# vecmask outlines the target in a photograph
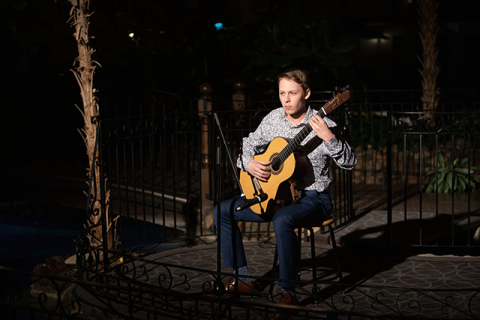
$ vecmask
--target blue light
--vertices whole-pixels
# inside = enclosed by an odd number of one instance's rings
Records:
[[[214,25],[217,30],[221,30],[225,28],[224,27],[223,24],[219,22],[220,23],[215,23],[215,25]]]

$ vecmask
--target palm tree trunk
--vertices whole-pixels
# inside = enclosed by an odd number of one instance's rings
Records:
[[[420,33],[420,37],[423,48],[422,58],[418,57],[423,68],[419,70],[422,77],[423,95],[421,99],[423,103],[423,110],[431,110],[436,109],[438,102],[438,91],[436,79],[440,70],[440,66],[437,59],[438,57],[438,49],[435,44],[439,28],[438,24],[437,13],[438,2],[435,0],[418,0],[418,6]]]
[[[94,51],[91,47],[89,41],[89,19],[91,15],[89,12],[89,0],[69,0],[72,5],[70,21],[71,25],[75,28],[74,36],[77,42],[77,46],[79,55],[74,62],[74,68],[71,70],[75,76],[79,85],[83,104],[83,109],[76,106],[81,113],[84,119],[84,128],[78,129],[85,143],[88,157],[89,168],[87,168],[87,184],[89,185],[90,207],[90,213],[85,227],[94,227],[87,235],[90,245],[102,249],[114,250],[116,246],[117,241],[114,229],[114,220],[109,215],[109,202],[110,192],[103,178],[100,174],[100,165],[98,157],[98,148],[95,143],[97,136],[99,109],[97,98],[95,95],[96,90],[93,85],[93,81],[95,70],[100,64],[92,59],[92,55]],[[97,258],[104,260],[104,254],[100,253]],[[103,221],[107,226],[96,225]],[[103,186],[105,192],[101,192]],[[102,212],[102,202],[104,207]]]

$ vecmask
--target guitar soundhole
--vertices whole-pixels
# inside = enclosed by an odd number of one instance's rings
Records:
[[[275,153],[274,155],[273,153],[270,159],[271,163],[270,167],[272,175],[276,175],[278,174],[282,171],[283,167],[283,162],[282,162],[275,158],[278,153]]]

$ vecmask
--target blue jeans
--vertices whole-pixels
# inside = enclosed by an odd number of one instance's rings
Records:
[[[316,191],[301,191],[298,203],[293,203],[277,211],[271,219],[275,233],[279,260],[279,278],[287,280],[295,280],[298,263],[298,243],[297,237],[294,231],[297,227],[323,221],[327,218],[332,211],[332,205],[330,197],[327,192],[320,193]],[[250,209],[245,209],[237,212],[235,208],[243,203],[243,199],[237,198],[221,202],[221,247],[224,265],[225,268],[235,268],[247,265],[242,239],[239,228],[237,224],[238,221],[259,222],[270,221],[270,218],[265,218],[255,213]],[[287,281],[283,281],[278,284],[284,288],[291,288],[292,284]],[[215,207],[213,213],[215,225],[218,229],[217,214],[217,207]],[[233,201],[236,201],[232,207]]]

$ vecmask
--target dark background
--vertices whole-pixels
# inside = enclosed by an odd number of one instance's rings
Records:
[[[357,87],[373,89],[421,89],[417,55],[421,55],[416,0],[323,0],[282,1],[276,0],[192,0],[176,1],[154,0],[91,0],[92,15],[90,34],[95,37],[91,42],[96,51],[94,58],[104,66],[98,73],[99,78],[108,79],[182,92],[191,88],[195,94],[200,83],[208,81],[220,89],[230,90],[231,83],[240,80],[262,92],[261,84],[272,82],[277,71],[293,66],[306,68],[320,89],[325,89],[334,84],[348,82]],[[53,74],[70,76],[70,69],[77,54],[72,27],[67,22],[71,5],[67,0],[0,0],[2,35],[1,66],[2,86],[30,85]],[[478,14],[480,2],[473,0],[439,0],[438,17],[440,27],[438,36],[439,61],[442,68],[438,79],[440,88],[471,87],[478,85],[476,58],[478,54],[477,44],[480,32]],[[223,23],[223,29],[217,30],[214,25],[219,22]]]
[[[422,54],[419,32],[416,0],[298,0],[294,1],[264,0],[91,0],[90,7],[92,12],[90,33],[94,38],[90,43],[96,51],[93,57],[102,65],[95,77],[97,83],[127,83],[137,86],[177,93],[188,99],[198,97],[200,84],[207,81],[212,85],[214,98],[229,98],[235,81],[243,81],[249,97],[276,99],[275,75],[287,68],[300,67],[309,71],[313,90],[331,90],[336,86],[350,85],[354,90],[421,89],[420,63],[417,57]],[[74,29],[68,22],[71,5],[67,0],[0,0],[0,23],[1,27],[0,72],[2,114],[1,129],[2,166],[20,163],[53,163],[65,165],[84,155],[84,145],[76,130],[83,127],[82,118],[73,104],[81,104],[78,86],[70,70],[78,53],[73,35]],[[441,69],[437,80],[440,89],[476,89],[479,84],[477,59],[480,28],[478,16],[480,0],[440,0],[438,11],[439,33],[437,41]],[[106,101],[99,100],[101,115],[105,115]],[[70,155],[66,160],[58,158],[58,149]],[[214,26],[219,22],[224,25],[220,30]]]

